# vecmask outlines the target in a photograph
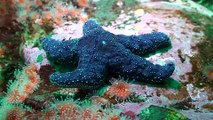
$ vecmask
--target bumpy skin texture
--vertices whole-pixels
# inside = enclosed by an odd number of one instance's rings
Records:
[[[163,66],[155,65],[143,58],[143,56],[160,49],[170,46],[171,44],[168,36],[163,33],[158,32],[154,32],[150,34],[125,36],[126,35],[115,35],[105,30],[101,27],[93,20],[89,20],[84,24],[83,29],[84,36],[77,41],[75,40],[62,41],[62,42],[49,38],[44,38],[42,42],[43,48],[46,52],[48,56],[49,61],[54,64],[60,67],[68,67],[72,68],[76,65],[76,69],[65,72],[59,72],[53,73],[50,77],[51,82],[60,86],[65,87],[91,88],[95,88],[103,86],[109,78],[113,77],[115,78],[120,76],[127,79],[149,83],[153,84],[157,84],[164,83],[165,79],[171,76],[175,68],[174,63],[169,63]]]

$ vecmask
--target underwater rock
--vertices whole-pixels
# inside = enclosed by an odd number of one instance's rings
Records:
[[[93,88],[101,87],[107,83],[106,80],[111,77],[117,77],[121,76],[127,79],[133,79],[140,82],[144,82],[154,84],[161,84],[165,82],[165,79],[169,78],[172,74],[175,68],[174,63],[168,63],[163,66],[159,65],[155,65],[142,57],[150,53],[155,52],[160,49],[166,48],[171,45],[169,37],[165,34],[160,32],[154,32],[149,34],[125,36],[126,35],[115,35],[105,30],[94,21],[90,20],[84,24],[83,28],[83,32],[84,36],[77,40],[59,41],[49,38],[44,38],[42,42],[43,48],[46,51],[47,57],[51,64],[56,67],[59,68],[59,72],[53,73],[50,77],[51,82],[60,86],[65,87]]]
[[[192,110],[185,110],[179,111],[182,113],[187,116],[189,120],[209,120],[213,119],[213,113],[211,112],[198,112],[191,109]]]

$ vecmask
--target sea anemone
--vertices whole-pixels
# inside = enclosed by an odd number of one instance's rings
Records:
[[[119,100],[123,101],[128,99],[132,93],[131,88],[131,87],[127,82],[121,81],[115,81],[107,90],[105,93],[105,95],[110,97],[110,98],[114,97],[118,100]]]

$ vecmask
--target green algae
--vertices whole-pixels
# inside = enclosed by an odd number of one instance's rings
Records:
[[[185,11],[181,13],[186,16],[191,22],[204,32],[204,40],[198,43],[196,47],[198,48],[199,53],[191,58],[190,62],[193,64],[192,71],[190,78],[191,82],[195,84],[194,85],[198,87],[202,87],[206,85],[209,86],[213,85],[213,81],[209,79],[211,77],[206,74],[207,73],[209,72],[205,69],[209,66],[213,66],[213,26],[213,16],[209,17],[196,12],[191,12]]]
[[[39,54],[36,60],[37,63],[41,63],[43,61],[43,57],[41,53],[40,56]]]
[[[143,82],[134,81],[130,82],[136,84],[141,84],[146,85],[152,87],[164,88],[168,89],[172,89],[177,90],[181,88],[181,85],[177,80],[170,78],[166,79],[165,79],[163,83],[164,84],[151,84]]]
[[[152,105],[150,106],[149,107],[142,110],[141,111],[139,115],[139,118],[142,120],[187,120],[187,117],[184,115],[178,112],[177,112],[174,110],[169,109],[165,108]]]
[[[139,3],[135,0],[125,0],[123,1],[123,5],[121,7],[117,6],[116,7],[116,3],[117,1],[115,0],[101,0],[97,2],[96,3],[97,8],[95,12],[95,18],[100,22],[98,23],[104,24],[108,24],[110,22],[115,20],[119,15],[121,11],[125,9],[126,10],[130,8],[132,8],[138,4]]]
[[[50,33],[46,32],[48,30],[45,30],[45,28],[40,26],[37,24],[28,23],[24,23],[23,26],[24,30],[21,34],[24,40],[26,45],[29,46],[33,47],[41,45],[40,44],[40,39],[44,37],[48,34]]]
[[[213,1],[211,0],[195,0],[196,2],[204,6],[210,10],[213,11]]]

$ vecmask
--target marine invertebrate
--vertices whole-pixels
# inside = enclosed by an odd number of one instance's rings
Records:
[[[44,119],[54,119],[58,118],[59,119],[77,119],[77,118],[80,114],[80,107],[72,100],[67,100],[63,101],[59,101],[51,105],[51,107],[44,111]]]
[[[84,108],[81,113],[80,117],[79,118],[83,120],[91,119],[92,120],[97,120],[99,118],[100,119],[103,115],[103,114],[100,110],[96,109],[95,110],[90,108]]]
[[[33,93],[35,89],[37,89],[38,86],[40,82],[40,78],[38,74],[37,73],[37,66],[34,64],[31,65],[26,67],[20,72],[17,72],[17,80],[12,83],[11,84],[9,87],[7,96],[6,98],[7,102],[12,103],[20,103],[24,101],[29,95]]]
[[[79,119],[84,120],[103,120],[101,119],[110,120],[122,120],[127,119],[126,117],[121,115],[121,110],[113,108],[103,108],[99,105],[88,104],[90,105],[88,106],[86,106],[86,105],[82,108],[81,113],[79,116]]]
[[[7,120],[20,120],[24,118],[24,116],[28,115],[26,114],[30,112],[24,109],[19,107],[16,107],[7,112],[7,117],[6,115]]]
[[[7,99],[3,98],[1,101],[0,112],[1,112],[0,117],[1,120],[22,120],[24,117],[32,112],[32,109],[29,107],[22,104],[12,104],[4,101]]]
[[[117,81],[115,82],[109,87],[105,93],[106,95],[110,97],[114,97],[115,95],[116,99],[121,100],[125,100],[129,98],[132,93],[131,91],[131,87],[127,82],[121,81]]]
[[[59,41],[49,38],[44,38],[42,41],[43,48],[46,52],[49,60],[52,64],[58,67],[67,70],[54,73],[50,76],[51,82],[60,86],[65,87],[93,88],[101,87],[107,83],[108,78],[112,77],[117,78],[120,76],[124,77],[124,79],[133,79],[137,81],[155,84],[159,84],[164,83],[164,80],[168,78],[173,72],[175,68],[174,63],[169,63],[163,66],[156,65],[146,60],[143,56],[162,48],[170,46],[171,44],[168,36],[163,33],[158,32],[154,32],[150,34],[125,36],[126,35],[115,35],[105,30],[94,21],[90,20],[84,24],[83,29],[83,34],[85,35],[77,40]]]
[[[119,114],[121,114],[121,110],[112,108],[102,108],[101,105],[95,105],[88,101],[78,102],[80,101],[74,101],[73,99],[67,98],[66,100],[58,101],[57,101],[50,106],[50,107],[45,109],[42,113],[38,113],[42,118],[47,120],[54,119],[63,119],[82,120],[100,120],[104,119],[111,120],[121,120],[125,118],[126,117]]]

